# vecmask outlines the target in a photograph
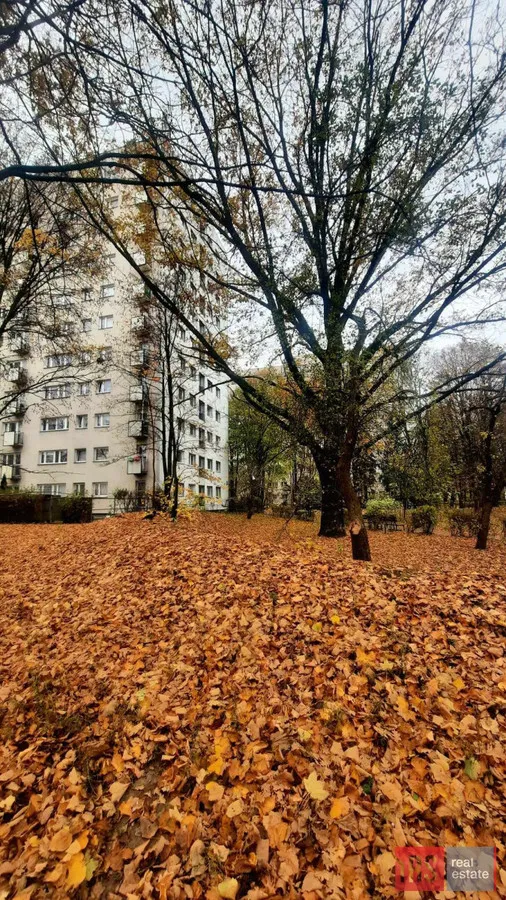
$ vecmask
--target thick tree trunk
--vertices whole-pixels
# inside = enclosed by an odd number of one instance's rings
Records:
[[[321,509],[321,515],[319,535],[327,537],[341,537],[345,535],[344,512],[343,498],[339,490],[337,479],[337,463],[330,458],[321,460],[317,465],[322,492]]]
[[[363,520],[361,505],[359,497],[355,489],[351,478],[350,465],[343,459],[338,467],[338,484],[346,505],[350,519],[350,533],[352,548],[352,559],[370,561],[371,559],[368,532]]]
[[[490,522],[493,505],[492,501],[488,501],[483,504],[480,517],[480,522],[475,549],[482,550],[486,550],[490,526]]]

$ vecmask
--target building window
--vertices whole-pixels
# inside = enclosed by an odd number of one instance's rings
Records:
[[[83,329],[82,327],[83,332],[90,332],[92,329],[92,320],[91,318],[87,318],[82,321]]]
[[[204,391],[205,389],[205,378],[203,374],[201,372],[199,375],[199,390]]]
[[[78,387],[78,391],[79,395],[83,396],[91,394],[90,393],[90,382],[85,382],[83,383],[79,383]]]
[[[213,489],[211,485],[207,486],[207,496],[210,498],[214,497],[213,496]]]
[[[178,333],[179,337],[183,340],[185,340],[186,336],[185,329],[181,326],[179,326],[178,329]]]
[[[194,394],[190,394],[190,406],[192,407],[196,407],[196,397]]]
[[[100,428],[105,428],[110,426],[110,413],[101,413],[95,415],[95,427]]]
[[[221,391],[219,387],[217,385],[216,388],[216,397],[219,398],[221,397]]]
[[[197,429],[195,425],[194,424],[190,424],[190,436],[195,437],[197,433]]]
[[[92,297],[92,292],[90,288],[84,288],[82,292],[84,301],[91,301]]]
[[[80,496],[84,496],[85,494],[85,483],[73,483],[73,493]]]
[[[76,417],[76,429],[87,429],[88,425],[88,414],[77,414]]]
[[[46,367],[49,368],[69,366],[72,364],[72,356],[69,354],[53,354],[46,357]]]
[[[196,454],[194,453],[189,453],[189,464],[193,466],[197,465],[196,464]]]
[[[102,394],[111,392],[111,379],[106,379],[97,381],[96,392],[98,394]]]
[[[59,431],[68,430],[69,426],[69,417],[50,417],[41,419],[41,432],[54,431]]]
[[[208,390],[212,390],[213,386],[213,384],[211,380],[209,378],[207,381],[207,388]]]
[[[216,486],[215,490],[216,492],[216,497],[217,499],[221,499],[221,488],[220,486]]]
[[[208,458],[207,461],[207,467],[209,471],[212,471],[213,467],[213,460],[210,458]]]
[[[210,444],[212,444],[213,436],[211,431],[207,431],[207,439]]]
[[[109,447],[94,447],[94,461],[103,461],[109,459]]]
[[[183,387],[179,387],[178,390],[178,397],[179,401],[184,401],[185,399],[185,390]]]
[[[115,288],[114,284],[106,284],[101,286],[101,294],[103,298],[109,298],[114,296],[115,292]]]
[[[217,474],[221,473],[221,462],[217,460],[215,462],[215,470]]]
[[[99,316],[99,328],[103,330],[104,329],[108,329],[113,327],[113,315]]]
[[[118,195],[114,195],[110,198],[109,205],[110,209],[114,209],[118,207],[119,205],[119,197]]]
[[[190,376],[191,378],[195,378],[197,373],[196,368],[194,365],[190,365]]]
[[[211,418],[212,418],[213,414],[213,408],[209,405],[207,405],[207,416]]]
[[[203,484],[199,484],[198,491],[200,496],[201,495],[205,495],[205,487]]]
[[[92,485],[92,492],[94,497],[108,497],[108,482],[93,482]]]
[[[183,455],[181,450],[178,450],[177,453],[177,462],[179,462],[179,463],[183,461]]]
[[[188,486],[188,490],[190,494],[194,494],[195,492],[196,486],[194,483],[190,483]]]
[[[74,459],[75,463],[85,463],[86,461],[86,450],[85,448],[81,448],[79,449],[75,449],[75,457]]]
[[[181,371],[184,372],[186,371],[186,362],[184,358],[181,354],[178,355],[179,363]]]
[[[43,494],[57,496],[63,496],[65,493],[66,484],[59,484],[51,483],[49,484],[38,484],[37,487],[39,492]]]
[[[203,456],[199,456],[199,468],[204,469],[205,467],[205,459]]]
[[[15,421],[10,422],[5,422],[3,427],[4,433],[16,433],[20,432],[21,428],[20,427],[20,423]]]
[[[199,401],[199,419],[205,421],[205,405],[203,401]]]
[[[178,432],[181,436],[182,435],[184,434],[186,429],[185,426],[185,422],[183,418],[179,417],[178,416],[177,423]]]
[[[221,420],[221,415],[219,411],[217,409],[215,412],[215,419],[218,424]]]
[[[220,446],[221,440],[220,436],[218,435],[216,435],[215,438],[215,444],[218,448]]]
[[[67,463],[68,454],[66,449],[59,450],[47,450],[39,452],[39,464],[43,465],[58,464],[63,464]]]
[[[71,395],[71,385],[67,383],[65,384],[45,386],[45,399],[58,399],[68,397]]]
[[[205,429],[203,428],[199,428],[199,447],[201,448],[205,448]]]

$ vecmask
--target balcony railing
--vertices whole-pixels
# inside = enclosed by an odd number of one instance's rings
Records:
[[[134,456],[127,459],[127,474],[142,475],[146,473],[147,469],[147,462],[145,457],[141,456]]]
[[[28,340],[25,336],[21,335],[16,335],[11,338],[10,344],[12,351],[21,355],[25,355],[29,354],[30,349],[30,345]]]
[[[149,354],[147,348],[142,348],[132,352],[130,359],[131,366],[136,367],[142,367],[148,364],[149,358]]]
[[[6,380],[13,382],[20,383],[27,378],[25,367],[21,366],[11,366],[7,371],[6,376]]]
[[[26,411],[26,404],[22,400],[18,399],[14,401],[7,407],[6,412],[10,415],[19,416],[23,415]]]
[[[130,400],[133,402],[142,402],[145,396],[145,393],[142,385],[140,384],[138,385],[134,385],[130,387]]]
[[[128,435],[131,437],[143,437],[147,435],[148,429],[148,424],[147,420],[143,419],[133,420],[128,423]]]
[[[3,440],[3,446],[12,446],[14,447],[23,445],[23,433],[18,431],[10,431],[4,433]]]

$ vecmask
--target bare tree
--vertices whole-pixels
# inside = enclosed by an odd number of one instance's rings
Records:
[[[185,324],[217,367],[243,389],[247,398],[311,450],[322,482],[322,533],[336,533],[340,494],[348,507],[354,558],[371,558],[351,466],[362,436],[388,403],[395,403],[392,374],[445,332],[504,320],[497,296],[506,263],[505,146],[502,121],[506,64],[500,21],[477,15],[475,0],[435,3],[428,0],[353,0],[267,4],[224,0],[202,3],[116,0],[99,6],[89,1],[50,20],[64,58],[46,70],[36,98],[52,112],[37,119],[36,133],[47,156],[43,164],[21,159],[3,172],[40,180],[66,179],[83,195],[95,183],[121,181],[146,187],[152,200],[177,216],[197,217],[207,226],[204,235],[213,263],[208,277],[233,294],[242,309],[252,307],[251,332],[270,340],[287,374],[285,401],[247,378],[190,319]],[[479,372],[464,371],[421,396],[419,412],[472,380]],[[110,151],[111,132],[97,130],[99,111],[133,139],[129,145]],[[163,306],[186,318],[148,271],[142,277]],[[55,109],[64,136],[56,149],[51,139]],[[109,234],[130,262],[131,253],[121,234]],[[107,232],[115,231],[94,211],[95,223]],[[64,126],[72,96],[73,130]]]

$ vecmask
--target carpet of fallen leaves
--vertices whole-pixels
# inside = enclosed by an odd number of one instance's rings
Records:
[[[314,525],[206,514],[172,524],[134,516],[77,526],[0,526],[3,555],[0,576],[0,898],[207,898],[303,898],[386,898],[400,896],[394,887],[394,847],[405,845],[496,845],[499,871],[497,891],[488,897],[506,897],[506,819],[504,730],[506,706],[506,547],[496,542],[488,553],[473,552],[471,542],[442,536],[372,535],[374,564],[351,563],[348,542],[317,539]],[[445,892],[437,897],[473,897]]]

